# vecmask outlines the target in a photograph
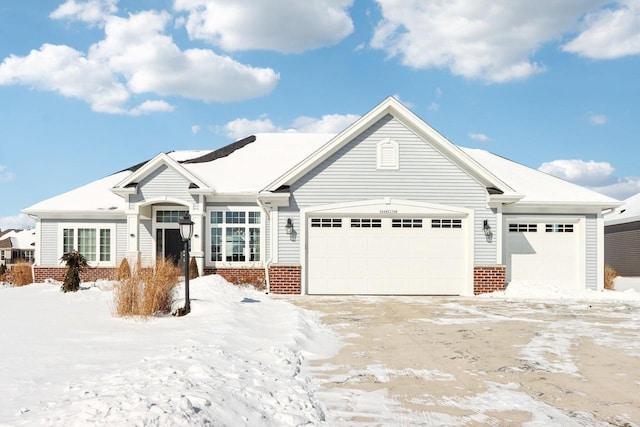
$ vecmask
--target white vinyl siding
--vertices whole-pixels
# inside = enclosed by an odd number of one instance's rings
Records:
[[[488,219],[491,224],[495,223],[495,215],[486,205],[486,189],[454,163],[394,118],[387,116],[347,144],[291,186],[292,208],[280,208],[280,230],[279,263],[300,263],[298,239],[293,241],[285,234],[283,229],[288,217],[294,218],[294,227],[299,230],[298,210],[306,207],[353,201],[381,199],[385,197],[469,208],[475,210],[474,264],[494,264],[496,259],[496,242],[488,242],[482,230],[483,219]],[[389,138],[398,143],[400,168],[396,170],[376,169],[377,162],[378,142]]]
[[[134,204],[156,199],[160,199],[169,195],[173,198],[182,200],[189,204],[194,203],[198,203],[196,197],[189,193],[189,187],[190,183],[185,177],[166,165],[162,165],[139,182],[137,186],[137,193],[129,197],[130,207]]]

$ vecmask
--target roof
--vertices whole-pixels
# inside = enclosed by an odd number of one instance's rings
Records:
[[[33,229],[17,230],[19,229],[12,229],[7,232],[3,233],[2,238],[0,238],[0,249],[34,249],[35,243],[35,230]]]
[[[258,133],[216,150],[180,151],[159,154],[151,159],[76,189],[36,204],[23,211],[32,214],[78,212],[87,214],[105,211],[122,214],[126,208],[124,195],[133,193],[138,182],[163,163],[173,168],[188,180],[190,191],[201,194],[241,196],[275,193],[285,188],[383,117],[391,114],[475,178],[498,201],[534,205],[539,204],[585,206],[600,209],[618,207],[619,201],[480,149],[464,149],[453,144],[429,126],[394,98],[388,98],[339,134],[279,133]]]
[[[614,225],[640,221],[640,193],[639,193],[624,200],[622,204],[604,217],[605,221],[605,225]]]
[[[578,204],[600,205],[612,207],[618,205],[619,201],[586,188],[502,157],[481,149],[462,148],[468,155],[493,173],[524,197],[517,202],[521,204],[563,204],[567,205]]]

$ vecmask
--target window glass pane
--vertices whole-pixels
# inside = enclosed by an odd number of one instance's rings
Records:
[[[156,222],[161,223],[178,223],[179,219],[187,214],[188,211],[184,210],[160,210],[156,212]]]
[[[83,229],[81,227],[78,231],[78,251],[89,261],[96,261],[96,229]]]
[[[227,224],[243,224],[246,222],[245,219],[245,212],[231,211],[230,211],[225,214]]]
[[[226,229],[226,261],[245,261],[245,228],[237,227],[230,227]]]
[[[64,229],[63,232],[63,254],[66,254],[72,251],[73,251],[74,245],[74,229]]]
[[[100,261],[111,261],[111,229],[100,229]]]
[[[223,212],[219,211],[212,211],[210,215],[210,219],[212,224],[222,224],[223,222]]]
[[[249,230],[250,238],[249,245],[250,261],[260,261],[260,228],[250,228]]]
[[[258,211],[250,211],[252,212],[248,212],[248,217],[250,225],[251,224],[260,224],[260,212]]]
[[[222,228],[211,228],[211,261],[222,261]],[[222,219],[222,213],[220,212],[220,219]]]

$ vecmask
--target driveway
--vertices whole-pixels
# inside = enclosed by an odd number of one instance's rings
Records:
[[[561,301],[514,301],[479,298],[420,297],[323,297],[306,296],[287,298],[292,303],[320,313],[322,321],[342,337],[345,344],[338,355],[328,360],[310,361],[312,374],[321,387],[318,397],[326,408],[327,424],[332,425],[556,425],[603,425],[634,426],[640,424],[640,306],[636,303]]]

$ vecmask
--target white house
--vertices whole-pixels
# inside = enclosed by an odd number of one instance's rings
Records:
[[[181,248],[177,220],[188,211],[196,225],[191,250],[203,274],[219,273],[236,283],[253,283],[275,293],[332,294],[408,294],[467,295],[501,289],[511,281],[551,282],[571,289],[603,288],[604,248],[603,211],[618,206],[618,201],[481,150],[460,148],[443,137],[395,99],[389,97],[338,135],[286,133],[253,135],[215,151],[183,151],[157,155],[152,159],[23,210],[37,218],[36,280],[63,275],[60,256],[74,248],[83,253],[95,268],[85,273],[85,279],[111,275],[124,257],[151,265],[158,256],[179,258]]]
[[[625,200],[623,204],[610,213],[605,215],[605,263],[615,269],[620,275],[628,277],[640,277],[640,193]]]

